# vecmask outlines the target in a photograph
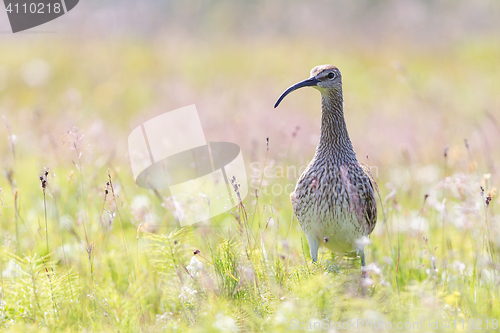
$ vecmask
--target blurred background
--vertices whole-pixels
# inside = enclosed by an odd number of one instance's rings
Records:
[[[93,166],[87,177],[104,175],[107,168],[121,167],[122,179],[133,180],[127,156],[127,136],[134,127],[158,114],[196,103],[208,141],[229,141],[241,145],[249,171],[253,162],[263,163],[266,138],[270,138],[270,165],[305,167],[312,156],[319,137],[320,113],[319,94],[312,89],[304,89],[289,96],[278,109],[273,109],[274,102],[286,87],[308,77],[311,67],[329,62],[339,67],[343,74],[346,119],[358,159],[372,167],[372,172],[385,181],[410,185],[409,163],[416,163],[418,176],[429,183],[439,179],[445,148],[450,156],[448,163],[459,163],[463,171],[478,167],[496,173],[495,160],[498,156],[500,90],[500,19],[500,4],[496,1],[366,1],[321,1],[306,3],[298,1],[81,1],[75,9],[58,19],[25,32],[12,34],[3,7],[0,22],[2,51],[0,55],[0,112],[4,117],[0,138],[3,169],[32,176],[44,168],[72,168],[75,156],[72,150],[74,127],[83,138],[80,142],[83,161]],[[38,179],[30,176],[17,181],[37,183]],[[15,144],[15,161],[12,152],[12,140]]]
[[[19,289],[9,287],[15,265],[31,265],[11,256],[50,252],[58,272],[75,268],[80,278],[79,298],[66,297],[70,305],[77,298],[82,306],[75,318],[87,317],[89,311],[100,310],[92,319],[127,326],[126,316],[138,326],[159,321],[177,325],[177,317],[186,328],[201,313],[211,321],[227,303],[225,298],[210,309],[199,306],[189,313],[179,297],[182,281],[179,262],[166,270],[167,280],[158,279],[145,253],[141,230],[163,233],[179,227],[169,195],[136,187],[128,158],[127,137],[136,126],[162,113],[196,103],[207,141],[228,141],[240,145],[247,168],[250,191],[245,203],[250,216],[258,216],[257,234],[266,228],[265,242],[254,243],[276,256],[276,283],[265,296],[257,293],[249,309],[263,307],[256,326],[258,331],[292,288],[304,299],[323,293],[314,289],[329,285],[332,275],[315,275],[306,289],[292,279],[309,279],[308,252],[299,225],[293,218],[289,194],[300,173],[313,156],[320,135],[320,94],[313,89],[302,89],[288,96],[276,110],[272,106],[288,86],[308,77],[310,69],[320,64],[334,64],[342,71],[346,122],[358,159],[370,167],[387,210],[379,209],[379,220],[366,261],[380,266],[371,310],[378,311],[381,303],[405,320],[412,314],[431,320],[441,311],[458,315],[458,299],[463,291],[473,315],[486,311],[476,305],[476,298],[498,300],[498,267],[491,263],[500,250],[498,199],[500,148],[500,2],[496,0],[468,0],[250,1],[180,1],[82,0],[72,11],[53,21],[20,33],[12,34],[4,7],[0,7],[0,177],[0,242],[6,254],[0,258],[3,300],[19,305]],[[182,266],[196,247],[214,262],[226,252],[230,268],[232,236],[223,238],[227,248],[213,250],[200,229],[183,249]],[[410,291],[408,300],[420,299],[406,311],[394,295],[416,281],[435,287],[428,296]],[[313,298],[310,306],[296,305],[294,315],[309,307],[315,319],[334,308],[342,318],[344,309]],[[238,299],[236,283],[216,267],[213,271],[230,280],[228,298]],[[158,296],[162,287],[172,281],[169,274],[179,274],[180,284]],[[94,293],[110,300],[106,307],[87,295]],[[235,210],[223,217],[236,225],[240,217]],[[40,175],[48,180],[46,197],[42,192]],[[498,318],[499,307],[492,307],[486,315]],[[452,274],[441,279],[437,269],[447,269]],[[485,251],[486,238],[490,243],[491,262]],[[345,307],[357,314],[359,302]],[[339,283],[339,298],[349,295]],[[49,308],[54,298],[44,295]],[[282,269],[285,256],[290,268]],[[79,319],[71,323],[81,329]],[[213,300],[221,294],[215,288]],[[387,224],[381,222],[387,212]]]
[[[5,174],[16,174],[16,182],[30,187],[38,186],[38,174],[45,168],[64,170],[63,178],[76,164],[89,165],[83,173],[95,187],[106,183],[106,169],[118,168],[121,179],[131,192],[152,195],[134,185],[127,153],[127,136],[134,127],[156,115],[195,103],[208,141],[227,141],[239,144],[243,152],[250,182],[258,182],[266,153],[266,140],[269,136],[268,171],[263,182],[264,189],[278,177],[293,185],[299,174],[278,174],[278,168],[303,167],[310,161],[319,138],[320,112],[319,93],[311,89],[303,89],[289,96],[278,109],[272,109],[277,97],[290,85],[308,77],[310,69],[319,64],[331,63],[339,67],[343,74],[346,119],[358,159],[370,166],[384,195],[399,186],[409,196],[420,198],[450,167],[467,172],[488,172],[497,177],[500,106],[500,61],[500,4],[496,1],[367,1],[321,1],[306,3],[299,1],[81,1],[75,9],[58,19],[30,30],[12,34],[3,7],[0,17],[1,42],[0,65],[0,113],[4,119],[0,134],[1,164]],[[6,190],[14,177],[9,175],[0,180],[0,185]],[[425,185],[416,191],[411,185],[415,180]],[[5,219],[4,228],[13,231]]]

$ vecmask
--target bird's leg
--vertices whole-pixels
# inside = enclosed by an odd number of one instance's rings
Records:
[[[308,241],[310,250],[310,254],[313,262],[315,263],[317,262],[319,246],[319,242],[318,238],[314,235],[306,235],[306,237]]]
[[[361,250],[361,290],[362,296],[366,296],[366,280],[367,276],[365,258],[364,254],[364,250],[365,249]]]

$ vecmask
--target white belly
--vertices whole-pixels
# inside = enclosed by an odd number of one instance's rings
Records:
[[[357,251],[356,240],[370,233],[369,226],[366,220],[366,193],[358,188],[354,182],[348,180],[354,177],[348,172],[356,172],[356,168],[343,170],[336,166],[332,166],[315,172],[312,168],[306,170],[299,180],[294,193],[292,193],[291,198],[295,214],[302,228],[308,239],[316,238],[322,244],[332,251],[341,253]]]

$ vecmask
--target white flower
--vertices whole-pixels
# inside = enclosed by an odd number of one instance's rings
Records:
[[[161,314],[158,314],[156,316],[156,325],[162,326],[164,328],[168,327],[165,324],[169,322],[172,318],[173,314],[172,312],[166,312],[160,315]]]
[[[2,278],[13,278],[19,276],[20,276],[20,274],[21,266],[11,259],[8,263],[6,268],[5,269],[2,273]]]
[[[362,282],[361,282],[364,287],[369,287],[373,285],[374,284],[374,280],[371,280],[373,279],[366,277],[368,278],[362,279]]]
[[[366,266],[366,267],[362,269],[367,272],[373,272],[375,274],[380,275],[382,272],[380,268],[374,263],[370,263],[370,264]]]
[[[202,270],[204,266],[202,262],[199,261],[196,257],[197,256],[193,256],[188,266],[186,267],[189,273],[194,277],[200,276],[199,275],[200,271]]]
[[[279,306],[276,312],[275,318],[275,322],[279,325],[288,323],[289,321],[288,317],[289,318],[293,316],[293,313],[295,309],[293,302],[289,301],[283,301]]]
[[[194,289],[192,289],[186,286],[183,286],[181,289],[181,293],[179,296],[182,302],[194,301],[194,297],[195,295],[198,291]]]
[[[369,238],[365,236],[362,237],[355,240],[355,247],[360,250],[364,249],[365,246],[370,244],[371,242]]]
[[[465,271],[466,266],[465,264],[459,261],[455,261],[453,265],[453,267],[459,271],[461,272],[459,273],[463,273],[464,269]]]
[[[238,331],[238,327],[236,322],[232,317],[224,315],[223,313],[218,313],[216,316],[216,320],[212,325],[212,327],[221,331],[226,332],[236,332]]]

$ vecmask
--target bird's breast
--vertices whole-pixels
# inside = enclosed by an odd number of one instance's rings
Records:
[[[302,228],[306,234],[311,233],[316,234],[319,239],[325,242],[328,248],[331,243],[334,251],[336,246],[342,248],[340,252],[347,251],[353,251],[352,247],[355,240],[369,233],[366,223],[366,198],[374,195],[369,184],[370,180],[357,163],[340,165],[326,162],[317,163],[313,161],[299,178],[295,191],[291,197],[293,208]]]

